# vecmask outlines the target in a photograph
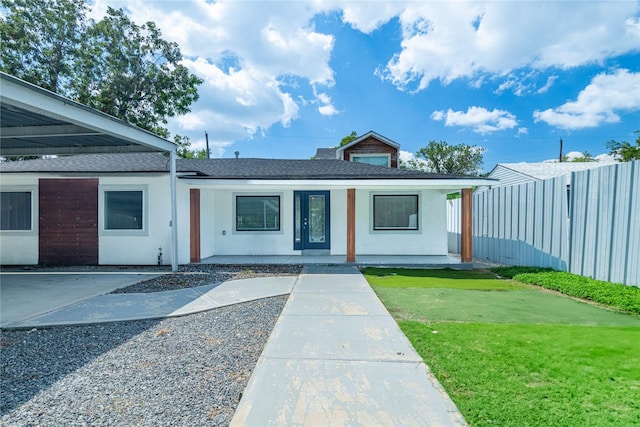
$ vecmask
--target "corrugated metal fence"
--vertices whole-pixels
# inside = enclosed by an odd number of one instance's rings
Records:
[[[572,173],[569,188],[565,177],[546,180],[476,192],[473,198],[473,251],[474,257],[511,265],[526,265],[548,267],[602,280],[640,286],[640,160]],[[460,229],[460,200],[448,201],[449,252],[459,253]]]

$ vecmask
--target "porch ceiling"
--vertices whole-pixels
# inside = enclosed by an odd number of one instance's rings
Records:
[[[96,110],[26,82],[4,73],[0,73],[0,156],[53,155],[112,152],[169,151],[174,150],[175,144],[160,137]]]

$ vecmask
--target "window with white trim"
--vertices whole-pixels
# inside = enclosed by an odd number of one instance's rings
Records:
[[[102,229],[105,231],[116,231],[133,232],[146,230],[145,199],[145,191],[142,189],[112,189],[106,188],[102,191],[103,197],[103,225]]]
[[[373,230],[418,230],[418,195],[413,194],[407,195],[373,195]]]
[[[367,154],[368,155],[360,154],[352,154],[350,157],[352,162],[362,163],[379,166],[390,167],[390,155],[388,154],[375,155]]]
[[[32,191],[2,191],[0,194],[0,231],[32,231]]]
[[[244,196],[236,195],[235,223],[236,231],[280,231],[280,196],[274,195],[250,195]]]

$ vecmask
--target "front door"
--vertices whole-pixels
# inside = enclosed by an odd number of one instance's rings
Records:
[[[294,191],[294,249],[299,250],[323,250],[330,249],[330,191]]]

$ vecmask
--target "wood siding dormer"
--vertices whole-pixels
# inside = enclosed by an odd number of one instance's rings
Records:
[[[383,142],[373,136],[370,136],[355,144],[346,148],[342,152],[342,160],[350,161],[353,154],[386,154],[390,155],[390,167],[394,168],[398,168],[398,149]]]

